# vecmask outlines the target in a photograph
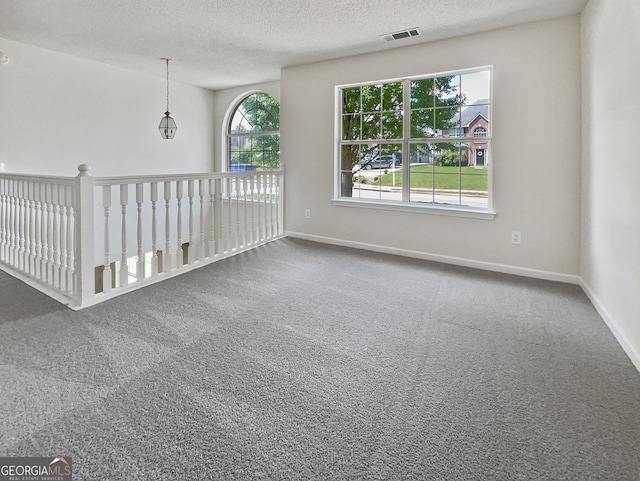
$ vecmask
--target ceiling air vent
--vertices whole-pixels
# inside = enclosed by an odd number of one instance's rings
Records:
[[[407,38],[414,37],[421,35],[420,29],[418,27],[410,29],[396,32],[387,34],[381,36],[384,41],[388,42]]]

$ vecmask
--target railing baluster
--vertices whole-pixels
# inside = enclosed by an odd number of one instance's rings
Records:
[[[19,181],[15,180],[13,184],[14,194],[14,205],[13,222],[14,242],[14,246],[12,263],[15,267],[18,265],[20,241],[19,226],[20,201],[19,196]]]
[[[202,262],[205,258],[205,236],[204,213],[204,203],[205,187],[205,183],[204,179],[199,179],[199,186],[200,208],[200,241],[198,249],[198,259]]]
[[[218,179],[209,179],[210,212],[210,228],[209,251],[209,257],[211,258],[215,257],[216,253],[217,244],[216,243],[217,238],[216,237],[217,232],[216,229],[216,225],[218,221],[218,216],[216,213],[216,204],[215,200],[217,192],[220,190],[215,188],[218,181]]]
[[[183,265],[183,259],[182,236],[182,209],[183,183],[180,179],[176,183],[177,214],[177,239],[176,262],[176,268],[181,268]]]
[[[17,243],[18,239],[17,232],[17,225],[16,216],[17,210],[16,203],[17,205],[16,189],[16,181],[12,179],[11,184],[11,204],[10,219],[11,241],[11,246],[10,263],[15,266],[15,262],[17,257]]]
[[[47,275],[46,279],[49,284],[53,284],[54,250],[54,244],[53,240],[54,236],[54,216],[53,193],[53,185],[48,184],[46,185],[47,213],[47,270],[46,268]]]
[[[251,181],[251,237],[252,245],[258,244],[259,240],[259,210],[258,212],[259,204],[259,193],[257,180],[257,176],[252,176]]]
[[[15,244],[13,265],[19,269],[20,249],[21,238],[20,233],[20,213],[21,209],[20,204],[21,204],[20,193],[20,181],[16,180],[14,184],[15,198],[14,228],[15,234]]]
[[[54,287],[59,288],[60,284],[60,269],[61,265],[60,260],[60,224],[59,185],[52,185],[53,220],[53,278],[52,283]]]
[[[194,252],[195,246],[194,237],[193,233],[194,233],[193,205],[194,189],[194,182],[191,178],[188,182],[188,188],[189,210],[189,238],[188,257],[187,264],[191,264],[195,261]]]
[[[120,184],[120,202],[122,215],[121,232],[121,261],[119,274],[120,284],[121,287],[126,287],[128,284],[128,270],[127,247],[127,240],[126,219],[128,200],[128,184]]]
[[[276,236],[275,221],[275,216],[274,209],[275,201],[274,203],[275,195],[275,176],[270,174],[268,184],[269,182],[269,193],[268,197],[269,215],[269,229],[270,233],[269,238],[272,239]]]
[[[60,246],[59,269],[59,287],[62,291],[66,291],[67,257],[66,249],[67,249],[67,228],[66,224],[67,220],[66,190],[66,186],[59,186],[60,192],[59,191],[60,219]]]
[[[24,180],[20,180],[21,188],[21,214],[20,218],[21,224],[20,231],[21,229],[21,242],[20,269],[27,272],[28,272],[27,261],[28,263],[28,246],[29,248],[28,231],[29,227],[28,220],[28,183]]]
[[[284,212],[284,208],[282,196],[283,182],[283,175],[276,175],[277,183],[277,196],[278,204],[276,208],[277,216],[277,234],[281,236],[284,232],[283,218]]]
[[[277,235],[277,209],[276,211],[278,197],[277,192],[277,178],[275,175],[271,175],[271,193],[270,200],[271,218],[272,238],[275,238]]]
[[[0,178],[0,261],[6,261],[5,252],[5,247],[6,243],[5,238],[6,232],[5,217],[5,206],[6,202],[5,195],[5,189],[6,179]]]
[[[35,273],[36,278],[42,279],[42,234],[43,216],[42,211],[43,207],[42,202],[42,192],[41,190],[42,184],[36,183],[34,187],[34,195],[36,202],[35,232],[36,247],[35,256]]]
[[[2,230],[0,233],[1,248],[0,249],[0,257],[4,262],[8,263],[8,211],[9,213],[8,204],[8,185],[9,179],[0,179],[0,227]]]
[[[266,173],[264,176],[263,174],[264,190],[264,201],[263,199],[264,205],[264,241],[268,240],[270,237],[270,231],[269,227],[270,223],[269,212],[269,192],[270,185],[269,181],[269,177]]]
[[[70,186],[67,187],[67,202],[68,206],[67,211],[67,280],[67,292],[74,294],[75,292],[76,281],[75,260],[75,234],[76,230],[75,217],[75,206],[76,199],[75,190]]]
[[[266,174],[262,174],[261,178],[262,184],[262,207],[263,213],[262,232],[262,240],[264,243],[268,238],[268,206],[267,202],[268,194],[268,178]]]
[[[278,197],[277,190],[277,176],[273,175],[270,175],[271,179],[271,192],[270,199],[271,221],[271,238],[276,237],[278,232],[277,227],[277,201]]]
[[[227,200],[227,224],[226,251],[231,252],[233,248],[232,246],[233,240],[233,216],[232,212],[233,196],[233,178],[227,178],[227,193],[228,191]]]
[[[229,251],[230,247],[229,246],[229,205],[231,194],[230,195],[231,188],[230,179],[227,177],[220,179],[219,185],[221,189],[219,195],[219,212],[220,214],[218,218],[219,228],[219,240],[220,244],[219,249],[219,253],[224,254]]]
[[[16,198],[15,207],[15,225],[16,241],[14,263],[14,267],[20,268],[20,262],[22,251],[21,245],[23,241],[22,237],[21,228],[22,201],[21,196],[21,181],[16,180],[15,185],[15,194]]]
[[[33,189],[33,182],[29,181],[25,181],[25,245],[25,266],[24,270],[30,275],[33,275],[33,232],[34,224]]]
[[[265,175],[265,233],[265,237],[268,241],[272,236],[271,221],[271,207],[270,203],[271,197],[271,175]]]
[[[28,189],[29,205],[29,243],[28,270],[29,274],[34,278],[36,275],[36,211],[35,192],[36,186],[35,182],[31,181],[30,180]]]
[[[140,281],[144,279],[144,269],[145,265],[144,260],[144,255],[142,245],[142,214],[143,192],[143,183],[136,183],[137,223],[137,252],[136,275],[137,281]]]
[[[18,181],[18,190],[19,200],[18,207],[19,205],[18,219],[19,223],[18,227],[19,239],[19,252],[17,265],[19,269],[24,270],[25,248],[25,211],[26,209],[24,191],[25,185],[25,181]]]
[[[3,232],[3,259],[6,263],[10,264],[10,206],[11,202],[10,191],[10,179],[4,179],[4,184],[3,188],[4,194],[4,198],[3,205],[4,203]]]
[[[29,237],[29,242],[28,249],[29,253],[27,262],[28,264],[28,272],[31,276],[35,276],[35,253],[36,249],[35,230],[36,214],[34,190],[35,186],[33,181],[28,183],[28,203],[29,217],[28,221]]]
[[[4,188],[5,194],[5,199],[4,232],[4,253],[3,258],[6,263],[10,264],[11,235],[11,198],[10,189],[11,179],[6,179]]]
[[[224,177],[226,178],[216,180],[219,182],[220,189],[219,194],[219,215],[217,220],[218,224],[219,240],[219,253],[223,254],[227,252],[228,248],[228,206],[229,193],[230,189],[229,184],[229,177]],[[227,203],[225,203],[225,198],[226,196]]]
[[[31,228],[31,213],[29,195],[29,186],[30,182],[25,180],[23,182],[23,207],[24,211],[23,218],[24,225],[23,230],[24,245],[23,249],[22,268],[27,274],[30,274],[30,256],[31,238],[30,234]]]
[[[156,214],[158,193],[157,186],[157,182],[152,182],[151,185],[150,197],[152,205],[152,246],[151,269],[151,277],[158,276],[157,234],[157,223]]]
[[[170,211],[171,189],[171,182],[166,181],[168,182],[164,182],[164,189],[165,211],[165,234],[166,240],[165,249],[163,255],[163,272],[167,273],[171,271],[172,262],[170,250],[170,232],[171,227],[170,222]]]
[[[103,292],[110,292],[112,288],[112,277],[110,255],[109,215],[111,204],[111,185],[104,185],[103,188],[102,202],[104,211],[104,257],[103,280]]]
[[[235,211],[235,220],[233,223],[235,230],[233,237],[234,237],[234,243],[233,245],[235,250],[239,250],[241,241],[240,236],[240,176],[236,176],[233,180],[233,184],[235,189],[234,201]]]
[[[248,232],[249,228],[248,219],[247,191],[248,177],[243,177],[242,180],[243,205],[243,235],[242,239],[243,248],[248,248]]]
[[[265,237],[265,231],[264,226],[266,222],[266,218],[263,203],[264,196],[265,192],[264,187],[264,174],[260,174],[258,178],[258,222],[259,234],[258,239],[261,243]]]
[[[69,250],[70,246],[69,237],[73,235],[70,213],[71,205],[71,198],[70,187],[66,185],[62,187],[61,204],[62,204],[61,243],[61,283],[60,287],[63,292],[68,292],[70,288],[69,265]]]

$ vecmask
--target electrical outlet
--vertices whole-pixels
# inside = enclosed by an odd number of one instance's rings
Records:
[[[311,214],[310,209],[305,209],[305,213],[304,214],[306,219],[310,219],[311,218]]]
[[[511,243],[515,245],[520,245],[522,240],[521,233],[520,231],[512,231],[511,236]]]

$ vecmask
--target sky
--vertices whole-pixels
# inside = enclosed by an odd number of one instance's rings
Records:
[[[462,88],[462,92],[467,96],[467,104],[471,104],[480,99],[489,99],[490,81],[490,72],[487,70],[483,71],[467,74],[463,74],[461,78]]]

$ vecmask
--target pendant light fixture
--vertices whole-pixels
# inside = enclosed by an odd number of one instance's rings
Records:
[[[169,106],[169,61],[172,59],[166,58],[162,58],[166,63],[166,72],[167,84],[166,97],[167,101],[165,115],[161,120],[159,127],[158,127],[160,132],[163,139],[173,139],[177,129],[176,123],[172,117],[170,117]]]

